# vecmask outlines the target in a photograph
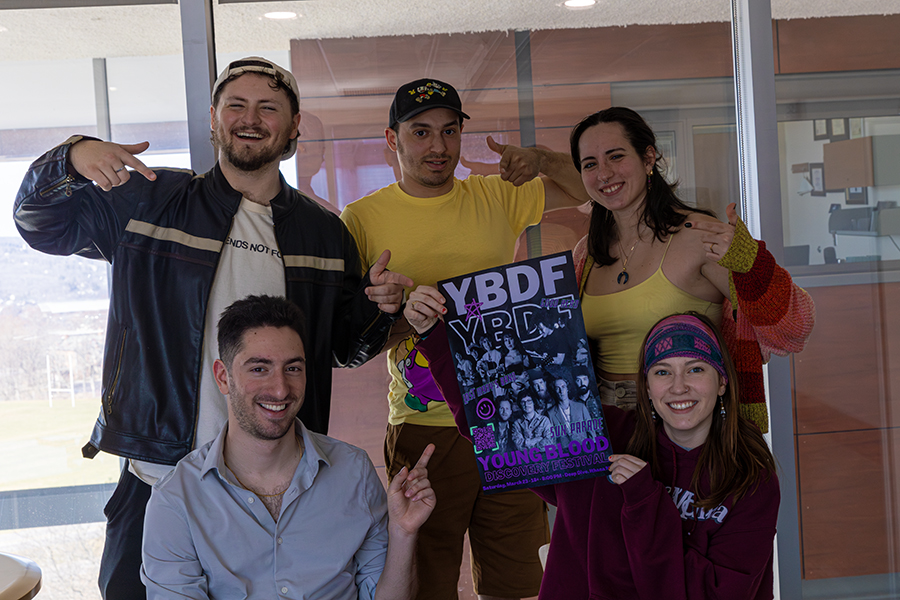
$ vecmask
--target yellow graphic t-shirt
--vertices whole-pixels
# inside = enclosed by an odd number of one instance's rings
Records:
[[[512,262],[516,239],[525,228],[540,221],[544,205],[544,189],[542,181],[537,178],[519,187],[504,181],[498,176],[471,176],[463,181],[456,180],[450,193],[434,198],[417,198],[404,193],[396,183],[348,205],[340,216],[357,241],[364,267],[368,269],[387,248],[393,254],[388,268],[412,278],[416,287],[420,285],[435,286],[437,281]],[[388,368],[392,378],[388,396],[390,405],[389,422],[394,425],[405,423],[438,426],[454,426],[453,418],[431,376],[424,358],[415,349],[410,337],[388,351]]]

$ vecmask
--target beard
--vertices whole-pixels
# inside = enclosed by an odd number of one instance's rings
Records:
[[[280,400],[267,396],[262,395],[254,396],[249,402],[246,396],[239,392],[229,394],[229,403],[238,425],[242,431],[257,439],[266,440],[277,440],[285,436],[290,430],[300,406],[299,398],[294,394]],[[253,408],[257,403],[278,404],[286,401],[293,403],[287,407],[284,422],[268,422],[264,421],[253,414]],[[289,414],[292,409],[294,414]]]
[[[230,136],[220,136],[218,124],[212,131],[212,142],[215,148],[221,153],[225,160],[237,169],[246,172],[255,172],[272,163],[279,161],[289,143],[290,132],[285,132],[284,136],[279,136],[272,144],[263,146],[255,149],[247,147],[238,148]]]
[[[398,139],[397,144],[398,159],[404,167],[402,170],[410,175],[422,185],[426,187],[438,188],[442,186],[453,177],[456,165],[448,164],[454,168],[449,168],[442,172],[434,172],[429,170],[424,164],[426,160],[445,159],[451,160],[451,157],[444,155],[431,155],[417,159],[408,155]]]

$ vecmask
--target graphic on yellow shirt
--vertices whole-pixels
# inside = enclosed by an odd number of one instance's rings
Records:
[[[429,402],[444,402],[444,399],[430,372],[427,359],[416,349],[413,338],[408,338],[399,345],[397,352],[397,367],[408,390],[404,400],[407,407],[420,412],[427,412]]]

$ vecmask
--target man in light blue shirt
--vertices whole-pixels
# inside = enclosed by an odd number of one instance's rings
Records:
[[[394,478],[386,494],[367,455],[356,447],[307,430],[295,416],[304,400],[306,372],[301,310],[285,299],[252,295],[227,307],[219,322],[218,342],[220,359],[213,365],[219,390],[228,397],[228,422],[216,439],[188,455],[154,486],[145,519],[142,574],[148,598],[204,598],[409,599],[415,595],[414,552],[418,529],[429,517],[436,501],[425,469],[434,447],[429,445],[412,471]]]

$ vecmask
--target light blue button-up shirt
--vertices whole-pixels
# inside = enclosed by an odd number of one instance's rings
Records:
[[[185,457],[171,473],[155,484],[146,510],[141,578],[147,587],[147,598],[226,598],[371,600],[385,563],[388,538],[388,522],[385,491],[366,453],[346,443],[306,430],[298,419],[295,426],[303,441],[305,451],[283,500],[280,517],[276,523],[258,496],[239,485],[224,464],[223,450],[227,425],[215,440]]]

